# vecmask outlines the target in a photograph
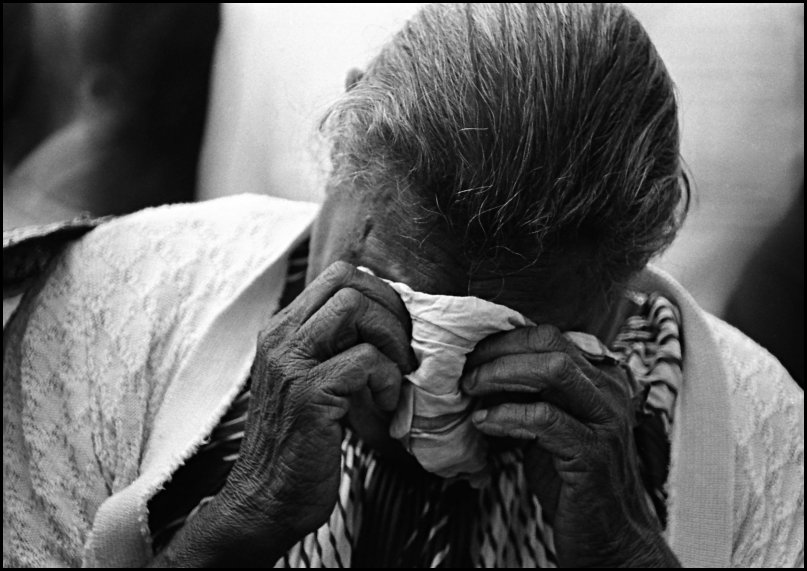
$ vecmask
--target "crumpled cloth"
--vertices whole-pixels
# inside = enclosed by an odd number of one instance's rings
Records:
[[[405,284],[384,280],[400,295],[412,319],[412,347],[419,364],[415,371],[405,376],[400,399],[390,427],[391,436],[400,441],[427,471],[443,477],[468,479],[473,486],[482,486],[487,479],[488,454],[487,437],[475,428],[470,420],[477,402],[461,391],[459,384],[467,354],[473,350],[478,342],[494,333],[536,324],[522,314],[507,307],[478,298],[428,294],[415,291]],[[595,336],[581,332],[566,332],[565,336],[572,341],[592,360],[617,359]]]

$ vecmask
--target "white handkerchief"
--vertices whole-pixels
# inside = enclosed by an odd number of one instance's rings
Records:
[[[506,307],[477,298],[426,294],[414,291],[403,283],[388,282],[401,297],[412,319],[412,347],[420,365],[415,371],[406,376],[401,398],[390,428],[391,436],[400,440],[426,470],[444,477],[467,477],[473,481],[483,479],[487,463],[487,438],[473,426],[470,418],[474,404],[473,399],[461,392],[459,384],[467,354],[471,352],[479,341],[494,333],[527,325],[531,322],[519,313]]]
[[[459,384],[467,354],[473,350],[478,342],[494,333],[535,324],[520,313],[502,305],[477,298],[427,294],[415,291],[405,284],[384,280],[400,295],[412,319],[412,346],[420,367],[405,377],[401,397],[390,427],[391,436],[399,440],[426,470],[446,478],[459,477],[468,479],[472,485],[482,485],[487,478],[488,453],[486,437],[473,426],[471,418],[475,403],[473,399],[462,393]],[[570,332],[565,335],[587,353],[596,345],[599,352],[607,351],[597,338],[586,333]]]

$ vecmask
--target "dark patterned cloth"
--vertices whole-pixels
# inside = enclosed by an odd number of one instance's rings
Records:
[[[321,528],[300,541],[277,565],[288,567],[352,566],[357,567],[485,567],[494,566],[557,567],[551,531],[535,498],[524,501],[525,480],[518,451],[491,460],[498,478],[481,490],[474,490],[464,482],[451,482],[419,470],[404,469],[391,465],[363,446],[359,438],[348,429],[343,446],[343,477],[338,501],[331,519]],[[666,482],[669,470],[670,444],[675,399],[681,386],[680,316],[676,307],[661,296],[632,294],[635,310],[622,327],[611,349],[630,370],[640,391],[636,440],[648,502],[654,507],[662,525],[666,525]],[[246,387],[204,445],[149,504],[154,552],[159,552],[188,519],[194,515],[221,488],[237,455],[247,416],[249,391]],[[293,253],[282,308],[302,290],[307,250],[307,243]]]

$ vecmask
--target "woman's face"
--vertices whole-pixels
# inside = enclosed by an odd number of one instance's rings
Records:
[[[308,284],[334,261],[343,260],[355,265],[368,267],[379,277],[422,286],[431,281],[433,287],[440,281],[439,276],[427,274],[431,265],[418,259],[419,253],[409,249],[417,242],[406,237],[407,231],[394,211],[394,205],[380,202],[371,203],[358,199],[353,192],[332,191],[328,194],[313,228],[307,278]],[[392,414],[380,410],[373,402],[368,389],[354,399],[347,417],[348,423],[366,443],[384,455],[408,464],[415,464],[414,458],[404,451],[403,447],[388,435]]]
[[[357,266],[366,266],[379,277],[405,283],[417,291],[435,294],[466,296],[471,295],[495,301],[519,311],[537,323],[550,322],[563,329],[583,330],[603,337],[602,325],[595,322],[579,323],[571,319],[564,319],[564,314],[537,308],[531,302],[539,284],[518,275],[493,281],[489,284],[469,281],[467,273],[455,261],[462,258],[458,251],[451,249],[450,240],[437,238],[412,221],[418,216],[411,206],[407,208],[394,198],[375,197],[371,200],[352,190],[330,190],[313,228],[307,278],[308,284],[333,262],[343,260]],[[348,422],[365,442],[381,452],[408,462],[414,461],[398,443],[389,437],[391,415],[375,407],[368,390],[354,402],[348,415]]]
[[[353,190],[332,189],[328,193],[313,228],[307,278],[308,284],[334,261],[343,260],[355,265],[368,267],[379,277],[405,283],[417,291],[449,295],[468,295],[463,272],[451,262],[458,259],[458,252],[451,250],[445,240],[431,240],[428,231],[413,223],[413,218],[418,216],[416,207],[403,205],[396,197],[386,196],[363,197]]]

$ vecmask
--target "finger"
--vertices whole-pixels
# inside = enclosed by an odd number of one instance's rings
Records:
[[[519,353],[541,353],[559,351],[567,353],[593,383],[600,388],[603,383],[596,365],[589,360],[575,343],[556,327],[548,324],[536,325],[494,334],[481,341],[469,355],[466,360],[465,371],[469,371],[480,364],[493,360],[504,355]]]
[[[583,420],[602,420],[606,405],[603,395],[567,353],[563,352],[506,355],[485,363],[464,374],[460,382],[465,393],[477,397],[484,397],[506,393],[525,395],[533,395],[562,408],[574,416]]]
[[[374,346],[364,343],[352,347],[312,369],[313,377],[324,379],[321,389],[325,392],[336,397],[346,398],[368,387],[374,401],[382,410],[393,411],[396,407],[399,399],[402,376],[397,366]]]
[[[360,271],[354,266],[346,262],[337,261],[324,270],[290,305],[290,309],[293,314],[298,326],[309,319],[340,289],[348,287],[358,291],[379,304],[393,314],[403,325],[407,332],[411,332],[411,321],[408,313],[399,295],[386,283],[380,279],[368,273]]]
[[[566,351],[576,358],[577,349],[562,333],[557,327],[546,324],[542,325],[523,327],[508,331],[499,332],[491,335],[479,342],[467,358],[465,366],[467,370],[506,355],[521,353],[536,353]]]
[[[475,412],[472,417],[474,423],[480,431],[490,436],[534,440],[545,450],[562,459],[573,459],[579,456],[592,437],[591,429],[550,403],[539,402],[527,404],[506,403],[486,410],[482,409]]]
[[[408,335],[400,321],[387,309],[357,290],[350,288],[345,288],[340,290],[301,327],[296,336],[298,346],[302,347],[307,356],[324,362],[358,343],[369,343],[375,346],[404,371],[408,372],[412,370],[414,360]]]

